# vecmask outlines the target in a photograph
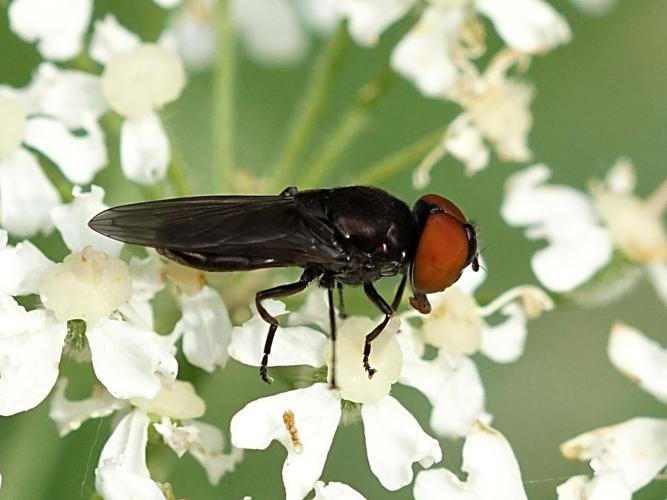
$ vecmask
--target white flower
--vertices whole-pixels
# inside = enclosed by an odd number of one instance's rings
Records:
[[[650,482],[667,466],[667,419],[637,417],[615,425],[599,428],[580,435],[562,444],[561,451],[568,459],[589,461],[595,477],[575,476],[559,487],[559,500],[581,499],[585,500],[612,499],[629,499],[631,494]],[[619,323],[613,327],[610,337],[608,352],[612,363],[622,372],[648,392],[663,402],[667,402],[664,383],[667,372],[667,351],[635,329]],[[615,497],[602,496],[608,491],[614,491]],[[573,495],[578,491],[579,497]]]
[[[265,449],[272,440],[278,440],[287,450],[288,455],[283,468],[283,478],[287,499],[301,499],[313,489],[322,472],[327,455],[342,414],[341,403],[349,394],[360,403],[369,463],[373,472],[387,489],[396,490],[412,481],[412,463],[419,462],[426,468],[441,459],[441,451],[437,441],[425,434],[415,419],[395,399],[388,395],[391,383],[400,372],[400,356],[393,336],[398,326],[394,320],[374,342],[370,357],[370,365],[379,368],[372,380],[361,381],[357,375],[362,372],[362,352],[358,341],[374,324],[366,319],[350,318],[340,324],[338,341],[336,345],[336,368],[340,389],[331,389],[328,384],[322,383],[253,401],[233,417],[231,425],[232,443],[239,448]],[[326,337],[316,329],[301,327],[278,328],[268,366],[287,365],[300,365],[323,366],[330,353]],[[261,358],[261,348],[268,327],[256,316],[242,327],[233,329],[230,355],[248,364],[259,366]],[[264,301],[269,314],[285,313],[284,305],[276,301]]]
[[[306,54],[309,44],[308,28],[316,33],[327,33],[333,28],[338,19],[335,7],[335,0],[275,0],[267,3],[259,0],[231,0],[232,21],[241,44],[253,59],[264,64],[287,64],[301,61]],[[171,19],[171,29],[178,49],[187,67],[195,71],[207,69],[212,63],[216,53],[216,39],[214,21],[213,0],[187,0]]]
[[[487,141],[501,160],[515,162],[528,160],[532,156],[527,140],[532,124],[532,116],[530,108],[534,92],[532,86],[507,73],[515,66],[523,67],[527,65],[527,57],[521,53],[505,50],[496,54],[482,74],[472,63],[462,61],[458,67],[458,77],[447,89],[446,97],[463,107],[463,112],[452,122],[443,136],[442,141],[422,162],[413,174],[413,184],[418,188],[424,188],[430,181],[429,173],[432,168],[447,152],[464,163],[467,175],[472,175],[487,167],[490,157],[490,148],[484,143]]]
[[[169,340],[144,327],[122,319],[117,310],[131,304],[149,300],[146,293],[137,298],[132,297],[131,276],[125,263],[87,246],[83,251],[69,255],[62,264],[53,264],[27,242],[11,247],[6,247],[6,234],[4,234],[4,248],[0,248],[0,272],[9,277],[0,304],[0,323],[5,325],[0,340],[0,414],[7,415],[30,409],[44,399],[55,383],[58,373],[58,364],[69,327],[82,339],[84,334],[91,352],[93,368],[98,378],[114,397],[123,399],[138,397],[150,398],[156,395],[163,381],[175,379],[177,366]],[[9,295],[24,295],[41,293],[46,309],[39,308],[28,312]],[[70,241],[81,241],[82,235],[72,234]],[[73,319],[85,319],[86,323],[67,323]]]
[[[11,30],[27,42],[38,42],[38,49],[44,58],[56,60],[68,60],[77,55],[81,49],[83,36],[87,29],[92,11],[93,4],[92,0],[14,0],[9,7],[8,12]]]
[[[20,236],[29,236],[40,230],[47,231],[51,228],[49,213],[59,202],[59,195],[39,166],[37,159],[27,147],[37,149],[57,165],[65,176],[73,183],[88,183],[107,162],[106,149],[101,130],[96,120],[101,112],[100,105],[101,91],[85,73],[66,70],[62,71],[49,64],[42,64],[36,72],[30,85],[22,90],[0,85],[0,113],[3,117],[0,127],[0,216],[0,224],[11,232]]]
[[[494,0],[431,0],[419,21],[395,48],[392,54],[392,65],[397,71],[413,81],[424,94],[434,97],[444,97],[457,79],[462,64],[484,52],[484,32],[477,17],[478,13],[488,16],[510,49],[524,53],[532,54],[545,52],[570,41],[570,31],[566,21],[548,3],[541,0],[512,0],[501,4]],[[418,2],[411,0],[336,0],[341,15],[349,20],[348,27],[353,38],[361,45],[374,45],[383,31],[410,10]]]
[[[570,187],[545,183],[552,174],[546,165],[536,165],[516,173],[508,179],[501,214],[510,225],[527,226],[526,235],[532,239],[545,238],[549,245],[535,253],[531,261],[533,270],[540,282],[550,290],[563,293],[572,291],[588,281],[610,262],[614,247],[631,262],[644,265],[659,292],[667,287],[667,234],[661,218],[667,204],[667,182],[663,183],[647,200],[641,200],[632,194],[634,183],[634,167],[628,161],[620,160],[609,172],[604,182],[591,183],[591,196]],[[637,273],[619,277],[614,283],[605,283],[605,288],[598,291],[602,295],[615,295],[627,289]]]
[[[404,319],[421,318],[421,328],[417,329],[405,321],[398,336],[404,357],[404,365],[401,374],[401,383],[415,387],[427,397],[432,405],[431,426],[438,434],[450,437],[466,436],[475,421],[490,422],[490,416],[484,412],[484,391],[476,366],[467,356],[479,351],[496,362],[507,363],[515,361],[523,352],[527,330],[527,320],[538,316],[544,311],[553,308],[553,303],[544,292],[532,286],[521,286],[510,289],[485,306],[479,306],[473,295],[484,279],[483,274],[466,269],[461,278],[455,285],[443,292],[429,296],[432,308],[431,313],[427,315],[409,312],[403,314]],[[423,359],[426,343],[439,349],[437,358],[429,360]],[[504,321],[494,325],[487,324],[485,318],[498,313],[505,317]]]
[[[589,14],[596,15],[602,15],[607,13],[617,4],[616,0],[570,0],[574,5],[583,11]]]
[[[165,41],[155,44],[141,42],[138,37],[121,26],[111,15],[97,22],[90,48],[90,56],[105,67],[100,78],[102,91],[108,106],[124,118],[121,130],[120,150],[122,171],[129,179],[142,184],[152,184],[164,178],[171,154],[168,138],[156,113],[165,105],[177,99],[185,86],[185,71],[180,58],[173,47]]]
[[[333,481],[326,484],[322,481],[318,481],[315,486],[315,495],[314,500],[365,500],[365,497],[349,486],[343,483]]]
[[[139,410],[135,410],[123,418],[114,431],[102,450],[96,470],[96,490],[106,500],[125,500],[129,498],[140,498],[144,500],[166,500],[158,484],[151,479],[146,463],[145,451],[148,437],[147,433],[149,420],[147,415]]]
[[[453,473],[446,469],[435,469],[419,472],[414,487],[414,500],[426,500],[434,498],[446,498],[450,500],[528,500],[524,490],[519,466],[510,445],[502,434],[496,430],[478,422],[472,428],[466,439],[463,449],[463,461],[462,470],[468,474],[466,481],[462,481]]]

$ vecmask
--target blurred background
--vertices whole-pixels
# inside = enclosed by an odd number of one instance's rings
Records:
[[[602,177],[619,156],[631,157],[638,170],[638,193],[645,197],[665,176],[667,169],[667,37],[665,33],[667,2],[660,0],[622,1],[604,17],[588,16],[563,0],[552,3],[570,22],[574,37],[570,44],[534,61],[528,75],[536,88],[533,131],[529,140],[537,161],[547,163],[554,170],[554,181],[582,188],[593,177]],[[666,310],[644,280],[629,295],[609,305],[588,309],[566,304],[530,323],[526,352],[516,364],[499,365],[475,356],[487,391],[487,408],[494,416],[494,425],[508,438],[518,458],[530,499],[556,499],[555,487],[572,475],[590,472],[586,463],[572,463],[561,456],[558,444],[585,431],[638,416],[665,417],[665,408],[619,373],[608,361],[606,349],[611,324],[620,319],[665,344]],[[94,471],[100,451],[111,429],[111,418],[89,421],[62,440],[48,417],[48,400],[31,412],[0,420],[0,471],[4,477],[0,499],[88,499],[94,495]],[[235,147],[239,168],[257,176],[270,177],[313,61],[325,39],[314,36],[305,60],[288,66],[259,65],[238,46]],[[535,283],[528,259],[543,243],[527,241],[520,230],[507,227],[499,215],[504,180],[520,166],[504,164],[494,158],[487,170],[469,178],[457,162],[448,157],[436,166],[428,190],[454,199],[480,225],[488,276],[481,290],[482,302],[518,283]],[[368,127],[335,164],[335,173],[322,181],[322,186],[347,184],[354,173],[449,122],[457,113],[453,105],[422,97],[409,82],[399,79],[374,112]],[[169,450],[150,454],[155,479],[171,481],[179,498],[270,499],[283,497],[281,472],[285,449],[274,442],[267,451],[247,452],[236,472],[223,477],[218,487],[209,486],[202,468],[188,455],[179,460]],[[212,157],[211,126],[212,75],[204,70],[191,76],[183,96],[165,112],[196,194],[209,193]],[[231,416],[251,400],[286,389],[283,381],[269,387],[259,381],[256,370],[230,360],[226,368],[206,376],[182,362],[183,378],[196,378],[198,391],[208,404],[205,420],[227,431]],[[339,428],[322,478],[346,482],[370,499],[412,499],[411,486],[396,492],[385,491],[368,468],[361,423]],[[383,36],[378,47],[369,50],[351,44],[324,119],[317,127],[317,141],[324,141],[343,115],[358,88],[372,77],[388,56],[394,33],[405,28],[400,23]],[[0,2],[0,84],[26,85],[40,58],[35,49],[15,37],[8,28],[5,0]],[[97,0],[95,18],[112,11],[123,24],[149,41],[157,38],[168,15],[149,0]],[[108,204],[137,200],[143,195],[123,177],[114,162],[95,179],[108,190]],[[427,399],[412,389],[395,385],[394,393],[429,431]],[[410,204],[422,194],[411,188],[410,170],[403,171],[381,185]],[[83,396],[92,382],[91,373],[69,360],[63,368]],[[461,442],[442,441],[445,466],[459,470]],[[634,495],[639,500],[665,499],[667,481],[656,481]],[[158,308],[160,330],[169,332],[178,315],[166,298]],[[225,297],[234,295],[237,278],[227,275],[213,278]],[[369,305],[354,290],[346,296],[353,312],[372,313]],[[52,257],[65,252],[54,237],[41,239]],[[288,184],[298,185],[308,162],[308,155]],[[388,279],[380,288],[386,294],[396,284]]]

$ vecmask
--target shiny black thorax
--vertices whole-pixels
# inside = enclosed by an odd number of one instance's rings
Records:
[[[309,265],[343,283],[353,285],[374,281],[384,276],[393,276],[403,271],[413,257],[418,239],[418,229],[416,220],[408,206],[403,202],[380,189],[362,186],[306,191],[294,195],[296,206],[304,212],[319,219],[332,229],[331,238],[327,244],[338,250],[335,261],[322,265]]]

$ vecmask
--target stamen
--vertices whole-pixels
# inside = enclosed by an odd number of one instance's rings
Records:
[[[288,409],[283,414],[283,420],[286,430],[289,432],[295,453],[299,454],[303,453],[303,445],[300,441],[298,431],[295,424],[295,416],[292,410]]]
[[[520,285],[504,292],[490,303],[484,306],[478,306],[477,310],[481,316],[487,317],[493,314],[509,303],[517,299],[521,300],[523,308],[529,318],[534,318],[539,316],[544,310],[551,310],[554,306],[552,299],[542,290],[536,287],[529,285]]]

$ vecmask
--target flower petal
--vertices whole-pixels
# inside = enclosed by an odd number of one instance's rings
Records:
[[[626,484],[621,474],[616,471],[608,470],[595,475],[592,479],[584,475],[574,476],[567,481],[556,488],[558,495],[558,500],[631,500],[632,493]]]
[[[546,2],[542,0],[506,0],[502,3],[495,0],[476,0],[476,8],[491,19],[500,35],[510,47],[518,51],[532,53],[545,52],[555,47],[570,42],[571,34],[567,21]]]
[[[44,114],[62,121],[70,129],[77,129],[89,125],[91,121],[99,118],[108,108],[102,92],[99,77],[82,71],[70,70],[62,70],[50,63],[41,63],[34,75],[30,85],[25,91],[25,98],[32,113]]]
[[[460,28],[464,20],[464,12],[462,8],[428,7],[417,24],[401,40],[392,52],[391,59],[391,64],[394,69],[412,81],[424,95],[432,97],[443,97],[458,78],[458,70],[450,54],[452,47],[457,41]]]
[[[244,0],[232,2],[232,14],[234,23],[239,33],[239,38],[253,57],[261,62],[271,64],[282,64],[296,62],[304,56],[308,45],[308,37],[300,22],[293,3],[286,0],[274,0],[268,3],[261,0]]]
[[[125,500],[129,498],[135,498],[145,500],[166,500],[157,484],[151,480],[146,463],[145,453],[147,441],[149,419],[143,412],[136,410],[122,419],[103,448],[96,471],[96,490],[106,500]]]
[[[24,143],[40,151],[57,165],[68,180],[75,184],[86,184],[91,182],[96,173],[106,166],[108,161],[106,151],[106,147],[101,127],[91,119],[86,120],[82,127],[87,135],[81,136],[72,134],[62,122],[46,117],[33,117],[28,122]]]
[[[57,425],[60,437],[63,437],[72,431],[76,430],[87,420],[93,418],[100,418],[111,414],[115,411],[124,408],[128,405],[126,401],[119,400],[110,395],[104,388],[96,387],[90,397],[82,400],[70,400],[66,398],[65,391],[67,384],[67,378],[61,378],[56,385],[55,391],[50,403],[49,416]]]
[[[610,336],[608,348],[608,354],[612,363],[616,368],[638,384],[643,389],[664,403],[667,403],[667,387],[665,383],[667,379],[667,349],[662,348],[658,343],[645,336],[637,330],[625,324],[617,323],[612,329]]]
[[[122,399],[137,397],[148,399],[154,398],[162,387],[161,379],[174,380],[178,369],[176,360],[160,340],[160,336],[150,331],[140,329],[126,322],[112,319],[102,319],[88,326],[87,337],[91,350],[93,367],[97,377],[115,397]]]
[[[198,421],[188,421],[187,424],[193,426],[199,430],[199,440],[191,445],[189,450],[190,454],[200,463],[206,472],[209,482],[213,485],[217,485],[224,473],[233,471],[236,465],[243,457],[243,450],[233,447],[229,454],[223,453],[224,445],[223,433],[216,427],[206,423]]]
[[[171,383],[167,383],[163,384],[158,394],[153,399],[132,398],[131,403],[148,414],[153,414],[178,420],[198,418],[204,415],[206,407],[204,400],[197,395],[193,386],[190,382],[179,380],[175,380]]]
[[[14,296],[39,293],[39,280],[43,272],[54,264],[43,253],[28,240],[19,243],[14,247],[5,247],[7,240],[7,232],[0,229],[0,274],[3,278],[0,282],[0,293]]]
[[[338,10],[342,17],[348,19],[348,28],[352,37],[358,44],[369,46],[376,44],[382,32],[406,13],[414,4],[416,0],[338,0],[337,4]]]
[[[667,307],[667,263],[662,263],[656,262],[648,265],[646,270],[648,278],[653,285],[658,295]]]
[[[480,349],[483,354],[494,361],[500,363],[508,363],[516,361],[523,353],[527,331],[527,318],[522,307],[515,303],[510,303],[502,309],[502,314],[507,318],[501,323],[493,326],[485,325],[482,332],[482,341]]]
[[[176,454],[179,458],[183,456],[188,449],[199,439],[199,432],[196,427],[189,425],[181,425],[171,421],[168,417],[163,417],[160,423],[154,423],[153,426],[158,433],[162,436],[163,440]]]
[[[95,215],[109,207],[102,202],[105,192],[101,187],[92,185],[89,192],[83,192],[79,186],[74,186],[73,193],[74,201],[54,208],[51,213],[54,224],[62,236],[64,242],[71,252],[80,252],[88,245],[111,256],[119,256],[123,243],[113,240],[98,233],[89,228],[87,223]]]
[[[287,500],[302,499],[314,486],[321,474],[341,415],[340,400],[335,391],[331,391],[327,384],[316,384],[305,389],[300,389],[260,399],[249,403],[232,418],[231,425],[232,442],[236,447],[250,449],[266,449],[273,440],[278,440],[289,451],[283,469],[283,477]],[[292,412],[294,421],[292,426],[298,437],[297,444],[286,427],[284,414],[288,411]]]
[[[316,326],[322,331],[328,333],[330,329],[329,318],[329,308],[327,291],[319,286],[311,287],[307,294],[304,302],[300,309],[290,314],[288,318],[288,324],[291,326]]]
[[[108,14],[104,19],[95,22],[93,36],[90,45],[90,56],[97,62],[101,64],[106,64],[113,56],[131,51],[138,46],[141,42],[139,37],[122,26],[113,15]]]
[[[154,114],[149,114],[142,117],[124,120],[121,130],[120,144],[121,164],[123,172],[127,178],[137,183],[146,185],[156,183],[165,177],[171,154],[169,142],[158,116]]]
[[[209,372],[213,371],[216,366],[224,367],[229,356],[227,351],[231,339],[232,325],[226,308],[218,293],[210,287],[204,287],[201,291],[193,295],[181,295],[182,317],[175,326],[172,335],[177,336],[183,336],[183,351],[189,362]]]
[[[365,497],[355,490],[346,484],[332,481],[327,484],[321,481],[318,481],[315,486],[315,495],[314,500],[365,500]]]
[[[472,124],[467,113],[463,113],[451,123],[445,136],[445,149],[465,165],[466,174],[472,175],[484,169],[488,165],[490,157],[490,152],[484,141],[479,129]]]
[[[0,225],[5,228],[11,233],[18,236],[31,236],[40,230],[47,231],[51,228],[50,210],[61,201],[57,191],[43,172],[34,156],[24,149],[19,149],[10,156],[0,161]]]
[[[54,385],[58,376],[60,359],[67,330],[65,324],[56,322],[52,315],[42,309],[27,313],[30,317],[28,323],[32,328],[20,334],[0,337],[0,415],[7,416],[33,408],[46,398]]]
[[[92,11],[92,0],[14,0],[9,7],[8,13],[11,29],[24,40],[30,42],[38,41],[38,48],[40,52],[46,59],[63,60],[71,59],[81,51],[82,38],[87,28]]]
[[[561,451],[565,457],[572,460],[591,461],[590,465],[597,474],[608,470],[620,472],[629,488],[634,492],[650,482],[667,464],[667,420],[651,418],[639,417],[611,426],[599,428],[580,435],[562,444]]]
[[[466,439],[463,449],[463,461],[462,470],[468,474],[466,482],[458,479],[456,475],[445,469],[440,469],[420,472],[415,482],[414,493],[416,500],[432,499],[436,493],[438,497],[454,500],[527,500],[518,464],[510,445],[498,431],[478,422],[473,427]]]
[[[361,412],[364,425],[365,439],[369,463],[372,471],[384,487],[392,491],[396,490],[410,483],[413,477],[412,465],[416,462],[427,468],[442,459],[442,453],[438,442],[423,431],[416,420],[397,400],[389,395],[378,402],[368,405],[363,405]]]
[[[327,345],[327,337],[319,331],[306,327],[278,327],[269,359],[269,366],[283,366],[306,365],[316,367],[325,366],[324,352]],[[240,327],[233,327],[229,352],[230,356],[243,363],[252,366],[260,366],[265,342],[269,326],[259,315],[256,315]],[[272,300],[262,302],[270,315],[277,316],[285,313],[285,307],[283,303]]]

